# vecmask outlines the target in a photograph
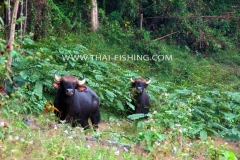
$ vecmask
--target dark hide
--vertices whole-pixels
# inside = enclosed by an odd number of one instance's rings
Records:
[[[132,84],[133,98],[133,103],[132,103],[135,107],[134,113],[136,114],[139,113],[148,114],[150,105],[150,98],[145,89],[148,85],[144,79],[143,78],[139,78],[133,81],[132,80]],[[150,84],[150,81],[149,82]]]
[[[60,111],[55,111],[56,116],[60,118],[60,120],[66,120],[67,122],[71,122],[73,127],[75,127],[79,122],[84,129],[88,129],[89,128],[88,119],[90,118],[92,123],[94,127],[94,129],[98,128],[98,124],[100,120],[99,99],[97,95],[92,89],[88,87],[83,85],[79,85],[77,82],[78,80],[76,77],[72,76],[63,76],[60,81],[59,83],[54,82],[53,85],[58,90],[54,101],[54,106]]]

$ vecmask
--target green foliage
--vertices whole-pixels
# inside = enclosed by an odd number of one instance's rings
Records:
[[[80,32],[87,29],[88,19],[89,17],[87,16],[89,11],[89,4],[83,3],[80,1],[74,0],[76,1],[57,1],[53,0],[41,1],[34,1],[30,0],[28,5],[30,9],[28,12],[30,13],[27,18],[28,22],[28,32],[30,32],[34,33],[34,37],[35,39],[39,39],[48,36],[56,35],[60,35],[62,36],[68,34],[70,31],[75,32]]]
[[[58,70],[59,76],[69,74],[81,78],[82,73],[87,77],[87,84],[100,96],[102,118],[116,127],[116,131],[98,132],[93,135],[97,140],[107,135],[112,139],[118,142],[126,141],[130,143],[143,145],[156,160],[157,155],[170,156],[175,155],[182,159],[187,158],[191,159],[198,155],[192,149],[198,150],[200,146],[207,157],[214,159],[236,159],[235,154],[224,146],[216,147],[211,140],[210,135],[218,136],[232,140],[239,140],[240,134],[239,122],[240,117],[239,68],[240,57],[236,46],[240,38],[238,19],[239,11],[231,7],[233,2],[212,2],[170,1],[166,0],[153,2],[144,0],[140,2],[136,1],[125,1],[120,6],[120,1],[115,1],[115,6],[109,2],[98,2],[103,8],[99,10],[100,28],[96,33],[87,32],[87,25],[89,21],[89,11],[92,7],[89,1],[68,0],[68,1],[50,0],[46,1],[30,1],[31,15],[28,19],[28,29],[33,32],[35,36],[26,36],[21,46],[17,44],[18,38],[11,54],[13,59],[12,72],[8,75],[4,74],[7,62],[6,47],[6,40],[0,39],[0,75],[1,89],[4,80],[8,80],[7,87],[8,95],[0,94],[0,104],[1,114],[7,119],[14,119],[29,113],[40,114],[46,103],[53,101],[56,91],[52,86],[54,72]],[[45,153],[51,156],[50,159],[64,159],[73,158],[88,159],[94,158],[101,159],[113,159],[118,157],[100,148],[92,158],[89,154],[91,150],[84,145],[79,148],[74,142],[64,140],[63,132],[56,136],[52,136],[49,140],[37,140],[44,148],[41,153],[36,154],[35,158],[44,157]],[[149,77],[153,80],[146,89],[151,99],[151,105],[150,112],[147,116],[140,114],[129,115],[128,118],[135,121],[119,123],[119,118],[126,115],[128,110],[135,109],[131,103],[130,84],[129,77]],[[150,57],[159,56],[163,59],[138,61],[130,60],[119,60],[108,58],[122,55],[145,55]],[[6,135],[13,132],[14,127],[21,131],[29,128],[20,121],[7,129],[0,128],[0,138],[8,143],[12,140],[6,140]],[[31,145],[29,140],[23,143],[19,142],[12,151],[3,155],[7,158],[11,154],[27,152],[24,148]],[[230,18],[203,18],[204,15],[211,16],[220,15],[224,13],[231,13]],[[138,31],[139,21],[139,13],[143,13],[144,19],[143,29]],[[3,35],[4,26],[2,18],[0,18],[0,35]],[[201,138],[201,143],[192,144],[188,141]],[[174,32],[176,33],[161,40],[156,39]],[[44,38],[37,42],[32,40],[40,35]],[[75,133],[66,135],[79,140]],[[69,31],[79,34],[76,35],[68,35]],[[132,159],[131,155],[124,154],[128,159]],[[160,16],[158,19],[145,17]],[[64,144],[60,149],[58,142]],[[127,131],[131,135],[124,135]],[[77,155],[74,158],[70,155]],[[71,147],[66,149],[66,145]],[[31,137],[30,132],[27,136]]]
[[[53,98],[55,94],[52,86],[51,85],[53,81],[53,74],[55,71],[59,71],[59,75],[62,76],[67,74],[74,75],[80,78],[82,72],[87,78],[87,84],[97,92],[100,98],[102,108],[103,108],[109,111],[115,111],[116,114],[120,113],[122,114],[126,111],[126,106],[130,105],[131,100],[129,97],[130,78],[133,72],[122,68],[111,62],[106,59],[100,60],[95,60],[90,56],[92,55],[89,50],[85,46],[78,44],[73,44],[70,46],[66,46],[66,44],[59,44],[54,37],[51,37],[51,42],[47,42],[47,45],[38,44],[28,38],[25,39],[23,43],[23,47],[18,50],[13,58],[14,60],[13,66],[14,78],[15,83],[19,87],[18,90],[20,97],[26,97],[24,107],[28,109],[31,113],[39,113],[44,107],[46,101]],[[12,88],[9,88],[9,92],[15,93],[16,89]],[[80,59],[84,55],[86,59]]]
[[[174,86],[174,88],[180,88],[172,90],[173,84],[162,84],[164,92],[157,94],[156,90],[154,87],[155,93],[152,97],[158,97],[157,101],[154,101],[152,108],[152,112],[148,116],[147,120],[142,120],[143,114],[134,114],[127,117],[135,121],[135,125],[138,129],[139,134],[130,140],[144,144],[146,149],[152,152],[154,148],[158,148],[159,146],[164,147],[164,141],[169,141],[173,144],[174,148],[173,152],[182,156],[190,156],[181,151],[182,145],[189,138],[191,139],[200,138],[203,144],[207,146],[208,157],[213,158],[223,158],[230,157],[236,160],[236,156],[224,146],[218,147],[213,146],[213,142],[208,139],[213,135],[223,137],[227,139],[239,141],[240,137],[239,118],[240,114],[239,105],[239,92],[229,92],[213,90],[209,90],[202,86],[196,86],[189,89]]]
[[[216,2],[212,2],[200,1],[196,2],[188,1],[172,1],[165,0],[156,2],[148,1],[128,1],[124,2],[120,5],[118,5],[118,9],[122,15],[125,20],[127,16],[128,21],[131,22],[131,26],[139,25],[139,15],[143,14],[144,18],[144,22],[143,24],[145,29],[152,32],[152,37],[158,38],[169,34],[174,32],[178,32],[167,38],[169,41],[167,42],[176,42],[182,46],[187,45],[191,48],[192,52],[197,54],[199,52],[208,56],[231,47],[230,43],[234,43],[239,40],[239,25],[235,23],[238,21],[239,15],[239,10],[233,6],[237,5],[237,2],[233,1],[223,2],[221,6]],[[108,16],[112,16],[113,10]]]
[[[123,18],[122,20],[122,16],[121,13],[117,12],[118,11],[114,11],[110,13],[109,16],[109,20],[114,21],[122,22]]]
[[[0,30],[2,30],[4,25],[4,23],[2,17],[0,17]]]
[[[126,49],[109,50],[104,40],[97,44],[95,42],[96,34],[89,34],[88,39],[77,39],[74,37],[67,37],[63,40],[52,37],[48,40],[37,43],[28,38],[25,39],[22,47],[15,51],[13,57],[14,61],[13,65],[14,81],[20,89],[9,88],[9,92],[17,93],[23,98],[26,104],[21,102],[20,106],[24,106],[25,110],[35,113],[39,113],[44,107],[46,101],[52,100],[56,92],[51,85],[53,81],[53,72],[58,71],[60,76],[68,74],[81,78],[81,72],[87,77],[87,84],[99,95],[102,108],[109,113],[125,115],[128,109],[135,109],[131,104],[130,87],[129,77],[139,77],[138,74],[151,76],[158,74],[155,70],[153,64],[160,67],[164,71],[163,75],[172,75],[178,84],[183,85],[183,89],[177,89],[173,83],[167,83],[164,85],[158,81],[158,78],[152,77],[152,83],[146,88],[151,98],[152,108],[158,108],[159,113],[163,112],[166,114],[157,114],[156,117],[158,123],[167,128],[173,128],[175,124],[179,124],[186,130],[185,135],[190,137],[199,136],[203,139],[212,134],[216,134],[230,138],[236,139],[239,135],[239,128],[235,125],[239,122],[239,110],[235,107],[239,105],[238,96],[238,92],[233,91],[211,90],[212,86],[206,86],[214,80],[220,82],[225,73],[218,74],[212,77],[212,74],[218,70],[218,67],[209,73],[209,70],[205,66],[210,64],[203,59],[195,60],[186,51],[179,54],[179,51],[171,48],[165,45],[158,46],[151,43],[143,47],[154,46],[150,51],[152,55],[157,55],[156,48],[163,54],[172,54],[176,60],[150,64],[151,69],[143,71],[144,64],[137,65],[129,61],[112,61],[107,56],[113,56]],[[141,50],[141,44],[150,37],[147,31],[143,31],[137,35],[142,36],[139,42],[139,50]],[[229,82],[232,76],[230,71],[225,74],[230,77],[225,82]],[[140,119],[139,115],[132,115],[131,119]],[[192,67],[197,63],[202,69]],[[125,43],[122,41],[115,41],[115,43]],[[197,85],[199,82],[206,85]],[[122,39],[121,35],[118,35],[119,39]],[[190,128],[196,128],[193,132]],[[196,87],[190,85],[195,83]],[[189,62],[183,60],[187,58]],[[206,75],[201,75],[202,71]],[[106,51],[102,48],[106,47]],[[163,95],[166,95],[165,99]]]
[[[6,44],[5,40],[4,40],[0,38],[0,54],[1,52],[0,57],[0,73],[4,73],[6,68],[7,62],[7,57],[6,48]],[[0,78],[0,82],[3,82],[5,78],[4,74],[1,74]]]
[[[142,114],[131,114],[133,115],[128,115],[130,116],[126,117],[132,120],[140,119],[146,117],[146,115]]]
[[[154,117],[156,120],[156,122],[167,128],[173,128],[178,123],[184,131],[187,136],[200,136],[202,140],[206,140],[208,133],[222,136],[231,139],[240,139],[240,129],[238,125],[239,121],[240,112],[239,107],[238,92],[223,92],[215,90],[211,91],[205,90],[207,89],[200,86],[195,87],[192,87],[193,90],[181,89],[183,90],[175,90],[175,92],[162,94],[160,98],[160,102],[162,105],[157,108],[157,113]],[[193,91],[195,89],[197,93]]]
[[[139,28],[139,15],[143,13],[144,19],[143,28],[146,30],[151,32],[151,39],[154,39],[174,33],[172,36],[167,36],[165,39],[170,43],[176,43],[182,46],[188,46],[194,54],[200,53],[207,57],[230,48],[234,48],[239,42],[240,36],[238,20],[239,20],[239,12],[236,1],[232,1],[222,2],[220,6],[217,2],[210,2],[201,1],[197,2],[187,1],[172,1],[166,0],[153,2],[144,0],[140,2],[133,0],[124,2],[119,1],[111,2],[102,1],[98,2],[100,8],[99,11],[99,19],[101,23],[101,28],[108,32],[110,42],[113,40],[121,41],[120,36],[126,40],[130,37],[126,33],[122,35],[122,28],[126,29],[133,28]],[[60,35],[65,35],[70,32],[81,33],[87,30],[90,22],[90,10],[92,7],[91,1],[82,0],[80,1],[75,0],[67,1],[52,0],[44,1],[31,1],[28,2],[30,7],[28,21],[28,32],[33,32],[36,38],[55,34]],[[1,3],[1,11],[3,12],[4,5]]]
[[[120,23],[116,20],[108,22],[107,23],[101,31],[103,35],[107,37],[108,38],[107,41],[111,43],[120,44],[127,44],[125,43],[126,41],[130,42],[134,37],[133,33],[132,35],[132,31],[131,29],[129,30],[123,31],[125,30],[121,27]]]
[[[224,146],[223,145],[219,146],[218,147],[214,146],[214,141],[209,138],[208,140],[201,143],[201,145],[206,145],[208,149],[208,152],[207,153],[209,158],[214,159],[224,159],[233,160],[237,160],[237,158],[233,152],[229,150]]]
[[[138,77],[138,73],[146,76],[146,72],[152,71],[147,74],[150,77],[157,73],[154,68],[154,64],[163,70],[163,75],[173,76],[174,80],[185,87],[200,83],[207,85],[216,81],[221,82],[223,77],[230,77],[224,83],[230,81],[233,73],[226,71],[220,74],[215,73],[219,68],[215,68],[207,67],[211,64],[203,59],[196,60],[191,57],[187,49],[180,54],[178,48],[174,49],[164,44],[158,46],[158,43],[152,42],[146,44],[150,36],[147,31],[139,31],[137,34],[139,40],[132,43],[137,44],[138,50],[145,54],[144,50],[148,50],[149,55],[158,55],[159,53],[168,55],[172,54],[174,60],[168,60],[148,64],[152,67],[144,71],[141,69],[147,65],[137,65],[130,61],[112,61],[107,57],[124,52],[125,48],[114,50],[108,48],[107,42],[103,41],[96,43],[95,39],[101,37],[100,33],[96,38],[96,34],[89,34],[88,39],[77,39],[74,37],[67,37],[63,40],[52,37],[48,40],[37,43],[28,38],[25,39],[22,47],[15,51],[13,55],[14,61],[13,66],[14,76],[14,80],[19,87],[18,92],[28,98],[27,102],[24,106],[29,111],[36,113],[43,109],[46,101],[53,99],[55,91],[51,85],[53,81],[53,73],[58,70],[60,76],[68,74],[74,75],[80,78],[82,72],[87,78],[87,84],[96,91],[100,98],[102,108],[110,113],[121,114],[126,114],[127,108],[134,109],[131,103],[129,78],[133,76]],[[188,137],[199,136],[205,140],[207,135],[216,134],[233,138],[237,138],[239,133],[238,128],[236,128],[237,120],[239,116],[239,110],[235,107],[239,105],[238,98],[238,92],[230,91],[226,92],[222,91],[215,91],[203,92],[207,88],[203,85],[196,85],[196,88],[186,89],[178,89],[171,83],[164,85],[158,82],[158,79],[153,77],[152,82],[147,89],[152,101],[153,108],[163,104],[161,112],[165,112],[165,115],[158,114],[159,123],[167,128],[172,128],[176,124],[183,126]],[[102,32],[111,39],[111,44],[121,44],[128,43],[121,40],[126,36],[131,35],[121,30],[115,35],[117,39],[110,36],[109,31]],[[170,94],[169,98],[163,99],[162,93]],[[141,117],[134,115],[128,118],[138,119]],[[196,64],[202,69],[193,68]],[[192,133],[189,127],[196,128]],[[15,93],[14,88],[8,91]],[[116,22],[117,29],[121,27]],[[188,59],[187,63],[184,59]],[[213,86],[209,85],[209,89]],[[216,75],[213,78],[212,74]]]

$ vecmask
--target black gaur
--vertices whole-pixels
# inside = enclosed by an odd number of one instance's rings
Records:
[[[61,120],[65,120],[71,123],[74,128],[79,122],[84,129],[88,129],[89,127],[88,119],[90,118],[92,123],[94,127],[94,129],[98,128],[98,124],[100,121],[100,110],[99,99],[97,95],[92,89],[87,86],[82,85],[86,82],[85,76],[83,80],[78,80],[78,78],[74,76],[66,75],[62,77],[58,77],[56,73],[54,75],[56,82],[53,83],[53,86],[57,89],[57,93],[55,97],[54,104],[54,108],[55,106],[58,110],[59,111],[55,111],[56,116]]]

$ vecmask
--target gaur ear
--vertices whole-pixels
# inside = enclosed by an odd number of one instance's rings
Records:
[[[52,84],[54,88],[59,89],[60,88],[60,84],[55,82],[52,83],[54,84]]]
[[[87,87],[82,85],[78,85],[76,89],[80,92],[82,92],[86,90],[87,88]]]

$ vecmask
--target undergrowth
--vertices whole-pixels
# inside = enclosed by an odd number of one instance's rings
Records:
[[[239,88],[239,75],[238,62],[226,63],[210,56],[208,60],[200,55],[193,55],[187,47],[178,47],[155,42],[139,45],[149,38],[147,33],[138,33],[147,36],[141,41],[132,42],[126,41],[126,47],[122,39],[116,40],[113,36],[111,40],[104,39],[104,34],[90,33],[86,35],[76,36],[70,35],[63,38],[52,37],[36,42],[29,37],[25,39],[22,46],[16,44],[15,49],[11,54],[13,61],[13,71],[8,75],[0,76],[1,83],[8,77],[8,95],[0,95],[1,114],[10,122],[14,118],[24,115],[41,115],[42,111],[47,103],[52,101],[56,92],[52,86],[54,72],[58,71],[59,76],[70,74],[82,78],[82,73],[87,77],[87,84],[100,96],[101,110],[104,120],[120,129],[92,134],[98,138],[111,139],[120,143],[130,143],[134,145],[138,144],[153,157],[159,155],[163,157],[173,154],[177,157],[191,158],[199,154],[195,149],[201,146],[206,147],[204,151],[204,157],[210,157],[220,158],[228,156],[235,158],[235,154],[226,148],[215,147],[210,136],[215,136],[232,140],[239,141],[240,134],[239,121],[240,117],[239,102],[240,97]],[[51,135],[51,129],[47,135],[44,135],[38,125],[34,131],[24,124],[21,118],[1,130],[1,137],[3,145],[3,157],[20,155],[24,156],[28,153],[32,153],[35,158],[41,157],[65,159],[74,155],[78,158],[118,159],[115,150],[108,150],[105,154],[105,149],[96,149],[97,154],[90,154],[91,149],[85,146],[85,139],[80,137],[83,133],[79,132],[69,142],[64,137],[64,131],[59,131],[47,140],[45,136]],[[139,119],[142,115],[135,115],[128,117],[135,120],[135,123],[120,122],[120,117],[127,119],[128,110],[132,110],[130,91],[130,77],[150,77],[152,81],[146,90],[151,98],[151,110],[146,121]],[[145,55],[152,56],[165,55],[165,59],[157,60],[120,60],[119,55]],[[1,40],[0,46],[3,51],[0,60],[1,64],[0,70],[3,74],[6,65],[5,41]],[[55,119],[43,119],[35,121],[39,123],[49,123]],[[127,152],[124,159],[129,159],[133,157],[133,152]],[[5,144],[9,143],[17,144],[15,149]],[[107,58],[117,55],[117,59]],[[39,147],[40,152],[35,153],[36,148]],[[121,35],[125,38],[132,38],[127,35]],[[200,138],[202,143],[194,142]],[[35,140],[40,146],[35,147]],[[136,44],[137,48],[130,48]],[[120,132],[128,132],[126,135]],[[24,141],[20,140],[23,135]],[[60,142],[63,146],[58,147]],[[24,130],[29,131],[27,135]],[[80,145],[75,143],[80,141]],[[130,126],[123,125],[128,123]],[[8,139],[11,134],[12,138]],[[70,148],[64,146],[72,146]]]
[[[104,120],[100,123],[98,132],[88,131],[83,131],[83,129],[78,127],[72,128],[63,122],[60,124],[55,123],[55,116],[52,114],[46,114],[38,116],[28,115],[28,116],[20,114],[16,115],[12,114],[8,117],[1,112],[1,122],[6,122],[1,127],[0,155],[1,159],[44,159],[123,159],[127,160],[134,159],[160,159],[164,158],[175,159],[191,159],[195,158],[206,159],[231,159],[235,160],[238,153],[234,154],[234,153],[228,144],[223,141],[218,141],[209,137],[205,140],[194,140],[184,137],[184,130],[180,131],[181,126],[177,125],[170,130],[152,125],[155,120],[151,118],[149,120],[134,122],[127,121],[123,119],[118,119]],[[86,140],[90,135],[91,139]]]

